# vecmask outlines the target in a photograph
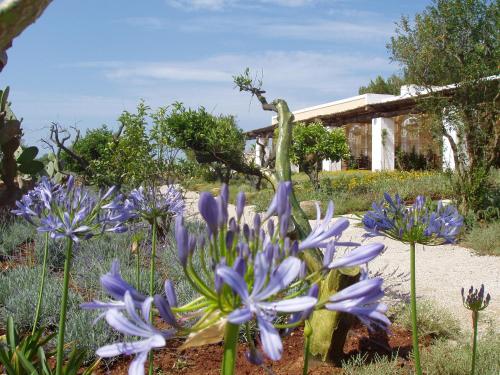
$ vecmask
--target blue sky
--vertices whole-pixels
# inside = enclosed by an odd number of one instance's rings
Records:
[[[240,127],[246,130],[268,125],[271,113],[262,111],[255,100],[233,88],[232,76],[241,72],[247,66],[262,74],[269,100],[278,97],[286,99],[292,110],[356,95],[358,87],[379,74],[387,76],[398,70],[398,66],[391,63],[385,46],[394,30],[394,24],[402,14],[413,16],[431,2],[422,0],[349,0],[118,0],[54,0],[40,19],[17,38],[9,52],[9,62],[0,75],[0,86],[11,85],[11,98],[15,113],[24,120],[25,141],[32,144],[45,135],[51,121],[84,129],[106,124],[115,128],[118,116],[124,110],[133,111],[139,100],[143,99],[152,107],[163,106],[179,100],[192,107],[204,106],[212,112],[236,115]]]

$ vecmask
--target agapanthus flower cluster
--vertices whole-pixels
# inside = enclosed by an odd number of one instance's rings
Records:
[[[175,231],[179,259],[187,279],[201,296],[184,306],[178,306],[174,285],[168,279],[165,285],[165,294],[153,296],[153,302],[159,315],[170,327],[166,332],[156,328],[146,318],[150,310],[151,299],[140,294],[121,278],[116,263],[111,272],[101,278],[102,286],[112,300],[91,302],[84,307],[102,309],[107,322],[115,329],[125,334],[142,337],[141,341],[118,343],[99,349],[98,354],[105,357],[120,354],[137,354],[129,370],[129,374],[142,374],[147,352],[164,345],[165,340],[175,335],[182,336],[189,335],[190,345],[196,345],[198,334],[201,338],[206,330],[231,325],[240,326],[255,322],[258,328],[262,352],[252,342],[247,357],[253,363],[262,362],[263,354],[272,360],[280,360],[283,350],[279,328],[286,328],[285,332],[298,326],[316,310],[327,309],[351,313],[370,326],[386,328],[390,323],[385,314],[387,307],[379,301],[383,296],[382,279],[364,279],[336,294],[318,299],[318,282],[330,269],[365,265],[384,250],[383,244],[372,244],[358,247],[340,258],[335,258],[336,241],[349,224],[346,219],[339,219],[332,223],[333,203],[322,221],[319,214],[315,229],[302,241],[292,240],[288,234],[291,222],[290,183],[281,183],[266,215],[255,214],[251,223],[244,222],[245,194],[240,192],[236,199],[236,217],[228,217],[228,188],[224,185],[217,199],[208,193],[200,193],[199,212],[206,224],[206,233],[200,237],[192,235],[188,230],[181,215],[176,218]],[[322,270],[308,272],[300,253],[313,248],[326,248]]]
[[[117,189],[113,186],[103,194],[96,196],[87,189],[75,184],[74,178],[70,176],[64,185],[56,184],[45,177],[32,190],[22,197],[20,201],[16,202],[17,209],[13,210],[12,213],[25,219],[37,227],[38,232],[48,232],[52,239],[70,238],[74,242],[78,242],[104,232],[122,232],[126,231],[123,218],[107,205],[112,199]]]
[[[466,296],[464,288],[461,289],[462,298],[464,307],[476,313],[483,310],[487,308],[490,302],[491,298],[490,294],[488,292],[485,298],[485,291],[483,283],[479,290],[475,289],[471,286]]]
[[[409,243],[431,244],[431,245],[454,242],[463,224],[463,218],[453,205],[444,205],[440,200],[435,210],[431,209],[423,196],[418,196],[412,206],[406,206],[397,193],[394,199],[385,192],[383,201],[379,203],[374,202],[372,206],[372,210],[367,212],[363,218],[363,223],[366,228],[373,232],[381,232],[392,238]]]
[[[158,193],[157,190],[151,187],[148,188],[140,187],[131,191],[121,207],[121,210],[131,218],[140,218],[150,223],[157,219],[171,218],[183,214],[185,205],[181,191],[177,189],[172,185],[168,185],[166,191]]]

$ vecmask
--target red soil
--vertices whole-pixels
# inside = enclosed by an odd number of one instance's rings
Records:
[[[189,349],[181,352],[176,349],[181,345],[181,341],[173,341],[163,350],[155,352],[155,370],[161,370],[161,374],[210,375],[220,374],[220,367],[223,350],[222,344],[218,344]],[[411,366],[408,355],[411,350],[411,332],[398,327],[392,327],[392,334],[388,335],[382,332],[371,333],[364,327],[358,327],[350,331],[344,349],[344,361],[360,353],[367,356],[368,360],[373,359],[376,354],[383,356],[398,356],[400,366]],[[303,360],[303,339],[302,332],[298,330],[284,340],[284,351],[282,360],[276,362],[266,361],[265,366],[272,370],[273,375],[289,375],[302,374]],[[271,373],[247,362],[244,357],[246,346],[241,343],[238,347],[238,355],[235,374],[240,375],[258,374],[266,375]],[[342,374],[342,369],[331,364],[310,360],[309,374],[320,375]],[[126,374],[130,358],[118,361],[107,369],[104,364],[98,372],[100,374]]]

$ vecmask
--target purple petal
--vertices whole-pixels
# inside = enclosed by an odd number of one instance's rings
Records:
[[[178,327],[179,326],[171,309],[170,305],[166,299],[162,296],[159,295],[155,295],[154,299],[154,303],[158,310],[161,317],[165,322],[174,327]]]
[[[262,302],[257,305],[266,310],[274,312],[300,312],[314,307],[317,302],[317,298],[312,297],[308,296],[303,296],[290,299],[272,302]]]
[[[130,364],[129,368],[128,375],[144,375],[145,373],[144,366],[145,368],[145,360],[146,362],[148,356],[148,352],[143,352],[138,354]]]
[[[184,228],[183,220],[182,216],[177,216],[175,224],[175,235],[178,251],[178,255],[180,262],[183,267],[186,267],[187,262],[189,254],[189,239],[188,233],[185,227]]]
[[[249,308],[244,307],[246,308],[237,309],[231,312],[227,317],[228,321],[233,324],[238,324],[236,325],[242,324],[252,319],[253,315]]]
[[[383,282],[383,278],[374,278],[360,281],[344,289],[330,297],[328,301],[335,302],[340,302],[345,300],[361,298],[371,294],[378,293],[381,289]]]
[[[245,194],[244,192],[240,192],[237,194],[236,201],[236,214],[238,221],[240,220],[242,215],[243,215],[245,204],[246,199]]]
[[[229,285],[231,289],[239,295],[242,299],[244,301],[248,300],[249,297],[246,283],[242,276],[238,274],[235,270],[226,266],[219,266],[216,271],[216,274],[222,279],[225,284]]]
[[[375,243],[361,246],[353,250],[346,255],[339,259],[333,260],[328,266],[329,269],[345,267],[352,267],[367,263],[379,255],[384,249],[384,244]]]
[[[280,291],[285,288],[296,279],[300,271],[301,263],[302,263],[298,258],[292,257],[288,257],[281,263],[275,271],[271,274],[269,282],[265,288],[261,291],[256,294],[252,293],[253,297],[257,300],[264,300]]]
[[[166,280],[164,284],[165,294],[168,302],[171,306],[176,307],[178,306],[178,303],[176,294],[175,289],[173,284],[170,280]]]
[[[260,336],[264,353],[272,360],[276,361],[282,358],[283,347],[282,342],[277,330],[273,326],[270,322],[259,316],[257,316],[260,333]]]
[[[218,227],[218,212],[219,210],[217,202],[211,194],[207,192],[202,192],[200,195],[199,203],[198,205],[200,213],[210,229],[213,234],[217,233]]]

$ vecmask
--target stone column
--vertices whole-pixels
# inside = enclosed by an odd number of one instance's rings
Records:
[[[385,170],[394,170],[395,146],[395,121],[391,118],[386,118],[381,117],[372,119],[372,171]]]
[[[322,163],[322,170],[325,171],[340,171],[341,169],[341,161],[333,162],[330,160],[323,160]]]
[[[449,141],[448,138],[447,138],[443,136],[442,162],[442,167],[444,171],[449,170],[455,170],[455,165],[454,154]],[[457,137],[456,132],[454,129],[448,129],[448,131],[453,139],[457,142]]]
[[[264,159],[266,151],[266,147],[265,147],[267,139],[262,137],[257,137],[256,139],[255,152],[255,164],[259,166],[263,166]]]

